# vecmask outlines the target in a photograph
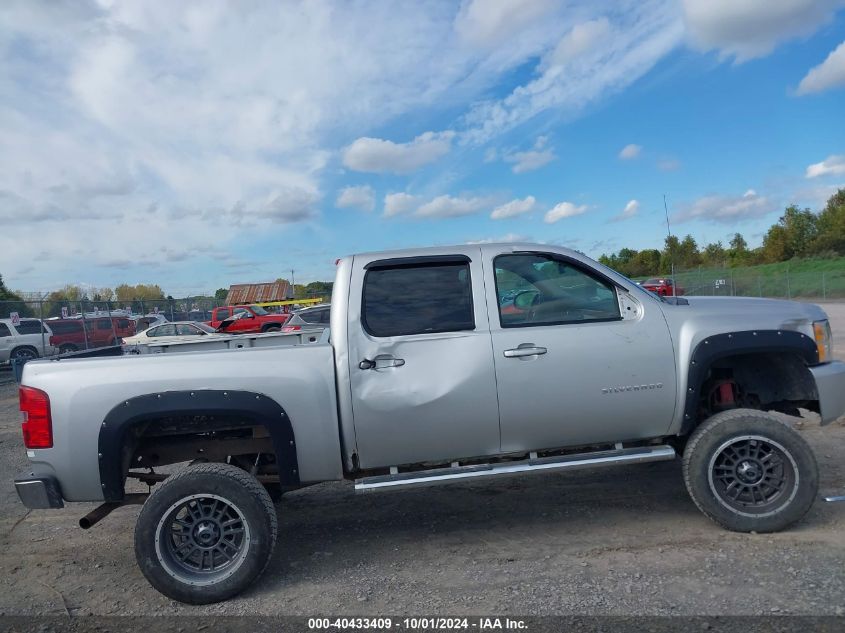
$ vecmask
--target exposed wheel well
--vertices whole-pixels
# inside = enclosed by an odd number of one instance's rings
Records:
[[[736,408],[771,410],[798,416],[800,407],[818,412],[818,396],[814,380],[801,354],[788,352],[735,354],[720,358],[712,363],[704,374],[698,392],[696,424],[721,411]]]
[[[265,483],[278,483],[285,487],[296,487],[299,483],[297,456],[292,427],[289,418],[279,404],[264,395],[250,392],[201,390],[192,392],[176,391],[140,396],[125,401],[110,411],[103,422],[99,434],[100,473],[105,501],[119,501],[123,499],[127,475],[152,484],[164,477],[152,470],[157,467],[184,462],[201,461],[232,463],[249,471]]]

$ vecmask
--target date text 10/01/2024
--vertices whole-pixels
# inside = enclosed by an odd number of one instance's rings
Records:
[[[396,619],[381,617],[372,618],[360,617],[353,618],[309,618],[308,625],[309,630],[334,629],[356,629],[387,630],[397,628],[413,630],[426,630],[430,629],[445,630],[524,630],[528,627],[523,620],[507,618],[489,617],[481,617],[476,619],[460,618],[414,617]]]

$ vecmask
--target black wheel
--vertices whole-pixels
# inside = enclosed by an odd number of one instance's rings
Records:
[[[19,360],[26,361],[33,360],[38,358],[38,353],[36,349],[31,347],[20,347],[15,349],[11,352],[10,357],[13,360]]]
[[[277,332],[281,330],[281,326],[272,325],[274,326],[269,326],[264,328],[261,332]]]
[[[63,353],[68,353],[77,351],[78,349],[76,345],[68,343],[59,345],[59,349],[60,353],[65,354]]]
[[[277,534],[277,520],[273,504],[263,486],[245,471],[229,464],[201,463],[192,465],[169,477],[150,496],[143,506],[135,529],[135,554],[142,572],[154,588],[172,599],[193,604],[205,604],[225,600],[241,592],[261,574],[270,560]]]
[[[762,411],[747,409],[735,409],[716,414],[703,423],[690,437],[683,456],[683,472],[687,489],[694,502],[704,514],[727,529],[745,532],[771,532],[781,530],[800,520],[813,504],[818,490],[818,468],[812,449],[798,433],[780,418]]]

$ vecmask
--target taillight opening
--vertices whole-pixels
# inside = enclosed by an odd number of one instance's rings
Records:
[[[51,411],[49,397],[44,391],[31,387],[21,386],[19,390],[20,409],[23,413],[22,430],[25,447],[29,449],[39,449],[52,448],[53,444]]]

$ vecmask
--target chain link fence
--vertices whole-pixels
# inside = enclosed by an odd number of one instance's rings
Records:
[[[120,344],[121,338],[142,331],[154,323],[168,321],[210,321],[213,308],[221,306],[224,302],[206,297],[175,299],[118,301],[51,301],[46,299],[29,297],[20,301],[0,301],[0,365],[16,358],[34,358],[94,349]]]
[[[676,270],[674,276],[681,293],[686,295],[725,296],[742,296],[823,301],[845,299],[845,271],[804,271],[796,272],[784,271],[770,272],[727,268],[721,269],[700,269]]]

